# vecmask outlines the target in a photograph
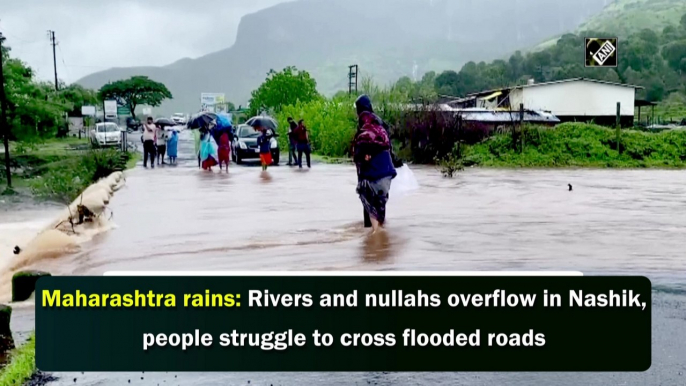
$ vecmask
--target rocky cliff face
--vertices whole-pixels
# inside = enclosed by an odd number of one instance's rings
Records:
[[[145,75],[167,84],[175,98],[162,107],[165,112],[198,110],[200,92],[225,92],[228,99],[237,104],[246,103],[251,91],[261,83],[270,69],[279,69],[291,65],[310,71],[317,80],[321,92],[328,94],[347,87],[347,65],[359,64],[362,76],[373,76],[377,82],[384,84],[405,75],[419,74],[431,70],[459,69],[466,61],[491,60],[538,43],[553,36],[576,28],[580,22],[602,9],[605,0],[303,0],[281,4],[244,17],[240,24],[235,44],[230,48],[195,59],[184,59],[165,67],[153,67],[113,69],[90,75],[78,82],[84,86],[98,88],[107,82],[135,75]]]

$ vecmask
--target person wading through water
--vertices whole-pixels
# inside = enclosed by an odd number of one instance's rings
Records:
[[[396,177],[397,173],[394,166],[389,135],[380,118],[374,114],[368,97],[366,97],[365,108],[361,110],[358,106],[359,127],[353,141],[353,158],[357,168],[358,181],[357,192],[363,205],[365,214],[365,224],[367,216],[374,233],[385,224],[386,206],[389,196],[392,179]]]
[[[379,116],[374,113],[372,104],[370,98],[366,95],[362,95],[356,100],[355,104],[358,116],[358,130],[355,136],[356,139],[360,134],[364,125],[369,121],[375,122],[375,125],[382,127],[389,139],[388,147],[388,151],[391,161],[391,167],[393,170],[391,174],[395,177],[395,168],[399,168],[403,166],[404,162],[394,154],[390,141],[390,128]],[[367,228],[374,227],[368,211],[363,200],[364,212],[364,227]],[[358,181],[361,181],[360,168],[358,164]],[[385,212],[385,202],[384,204],[384,214]],[[389,190],[390,188],[390,179],[389,181]],[[353,148],[353,153],[356,151]],[[355,145],[355,140],[353,142]]]
[[[155,136],[157,128],[153,121],[153,117],[149,116],[146,123],[143,126],[143,135],[144,163],[144,167],[147,168],[148,159],[150,159],[151,167],[154,168],[155,166],[155,159],[156,151]]]
[[[270,130],[264,127],[256,127],[257,130],[261,131],[261,135],[257,138],[257,144],[259,148],[260,158],[263,171],[266,171],[268,167],[273,163],[271,152],[271,139],[273,135]]]
[[[165,164],[164,158],[165,156],[168,137],[168,133],[164,126],[158,126],[156,130],[156,145],[157,165]]]
[[[308,168],[311,168],[311,148],[310,144],[309,135],[302,119],[298,123],[296,131],[297,149],[298,154],[297,161],[299,168],[302,168],[302,161],[303,153],[305,153],[307,165]]]
[[[296,133],[297,125],[292,117],[288,117],[287,121],[289,125],[288,135],[289,145],[289,159],[287,166],[293,166],[297,164],[298,159],[296,155],[296,146],[297,142]]]

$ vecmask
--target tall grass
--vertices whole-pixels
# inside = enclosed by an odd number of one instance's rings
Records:
[[[0,385],[23,385],[32,375],[36,369],[35,362],[35,334],[32,333],[27,342],[23,345],[12,352],[11,355],[9,364],[0,371]]]

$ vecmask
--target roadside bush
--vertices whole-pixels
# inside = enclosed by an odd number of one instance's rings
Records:
[[[31,189],[36,196],[68,203],[74,200],[85,189],[91,184],[107,176],[116,171],[124,169],[127,161],[131,157],[131,153],[122,153],[113,149],[107,150],[91,150],[78,157],[71,159],[51,168],[41,176],[33,179],[31,183]]]
[[[298,102],[293,105],[284,106],[276,116],[279,123],[279,146],[284,151],[288,152],[288,125],[287,118],[291,117],[297,121],[303,118],[305,125],[308,129],[313,151],[321,155],[332,157],[343,157],[348,154],[351,142],[356,130],[356,115],[353,107],[354,99],[347,97],[338,97],[330,100],[320,99],[306,103]]]
[[[436,157],[435,161],[437,166],[441,172],[443,176],[448,178],[452,178],[456,172],[464,170],[464,163],[460,155],[460,149],[457,143],[453,151],[442,158]]]
[[[465,165],[474,164],[499,167],[554,167],[558,166],[617,167],[686,167],[686,131],[676,130],[654,133],[630,130],[622,130],[620,138],[620,148],[618,153],[617,146],[616,130],[592,124],[578,123],[565,123],[552,128],[536,126],[525,126],[522,132],[525,147],[521,150],[513,150],[511,133],[498,134],[475,145],[465,147],[463,157]]]
[[[454,114],[444,112],[430,105],[426,105],[417,111],[407,111],[402,114],[398,123],[394,128],[394,136],[400,141],[402,150],[409,147],[409,157],[416,163],[432,163],[437,159],[442,159],[450,155],[459,137],[459,128],[458,121]]]

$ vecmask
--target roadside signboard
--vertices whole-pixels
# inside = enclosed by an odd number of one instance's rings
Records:
[[[117,117],[117,105],[116,101],[112,100],[107,100],[105,101],[104,102],[104,114],[106,119],[116,119]]]
[[[225,94],[221,93],[201,93],[201,111],[210,111],[215,112],[215,106],[219,104],[223,104],[225,100]]]
[[[145,107],[147,108],[143,108],[143,115],[144,115],[148,116],[152,114],[152,109],[149,107]]]
[[[105,113],[109,115],[110,114],[116,114],[117,112],[117,105],[116,101],[112,100],[106,100],[105,102],[104,100],[104,105]]]
[[[117,115],[122,116],[132,115],[131,114],[131,112],[129,108],[125,106],[118,106],[117,109]]]
[[[95,106],[82,106],[81,109],[81,114],[85,116],[95,116],[96,112]]]

